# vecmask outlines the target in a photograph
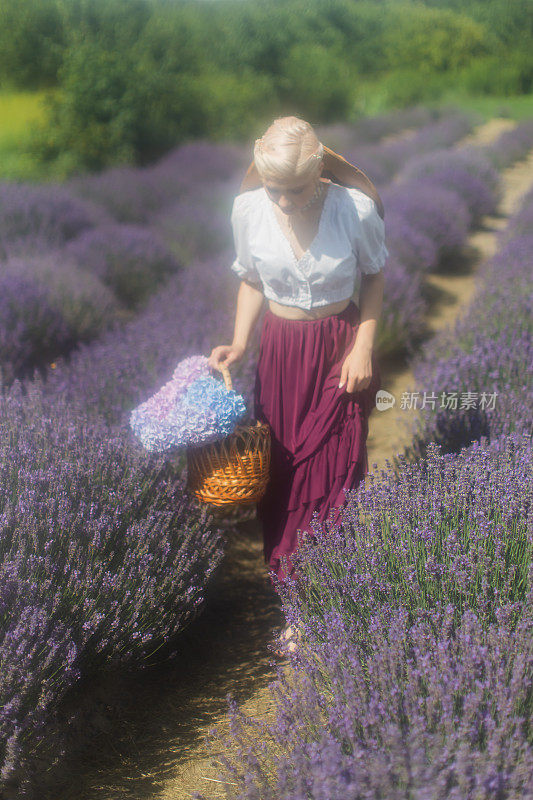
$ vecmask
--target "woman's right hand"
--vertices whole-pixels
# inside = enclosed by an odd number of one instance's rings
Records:
[[[221,345],[214,348],[211,353],[208,360],[208,365],[212,368],[220,370],[221,366],[229,367],[233,363],[241,359],[245,352],[245,348],[243,346],[231,344],[233,345]]]

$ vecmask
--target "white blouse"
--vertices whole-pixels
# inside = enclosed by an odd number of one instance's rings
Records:
[[[375,274],[383,267],[389,252],[385,245],[384,222],[379,215],[374,200],[358,189],[329,182],[317,233],[310,246],[299,260],[296,256],[274,213],[273,205],[264,187],[244,192],[235,196],[231,216],[236,254],[231,269],[237,276],[262,288],[265,296],[282,304],[309,309],[351,298],[354,293],[356,280],[361,273]]]

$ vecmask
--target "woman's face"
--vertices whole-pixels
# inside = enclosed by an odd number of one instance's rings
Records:
[[[299,208],[305,206],[312,198],[316,188],[316,178],[306,181],[299,180],[283,183],[271,180],[263,180],[263,184],[268,195],[272,202],[276,204],[285,214],[291,214],[297,212]],[[319,176],[322,171],[320,168]]]

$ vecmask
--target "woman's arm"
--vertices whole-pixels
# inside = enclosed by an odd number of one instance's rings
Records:
[[[233,341],[231,345],[220,345],[213,348],[208,360],[209,366],[220,370],[222,365],[227,367],[242,358],[248,346],[250,335],[259,315],[264,297],[262,290],[257,285],[242,279],[239,288]]]
[[[362,274],[359,296],[360,321],[354,344],[342,365],[339,388],[346,384],[346,392],[361,391],[369,386],[372,376],[372,353],[376,330],[382,307],[384,278],[382,269],[375,274]]]
[[[383,270],[373,274],[362,274],[361,279],[359,298],[360,321],[353,349],[371,352],[373,348],[378,321],[380,317],[382,309],[384,279]]]
[[[244,351],[248,345],[250,336],[260,313],[264,298],[262,288],[258,288],[245,280],[241,280],[237,298],[237,305],[234,332],[232,346],[242,347]]]

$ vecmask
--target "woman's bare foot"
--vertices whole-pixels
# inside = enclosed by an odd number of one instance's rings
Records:
[[[279,638],[281,642],[286,644],[286,648],[288,652],[293,652],[297,649],[299,636],[295,629],[289,625],[285,625],[281,632]],[[286,655],[285,649],[281,647],[277,647],[275,650],[276,655],[280,657],[285,657]]]
[[[281,637],[284,641],[291,638],[293,634],[293,630],[291,626],[289,625],[285,625],[281,633]]]

